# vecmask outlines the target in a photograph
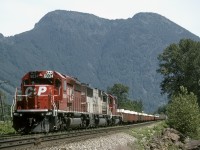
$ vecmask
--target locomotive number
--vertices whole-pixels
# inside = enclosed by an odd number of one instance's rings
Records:
[[[44,78],[53,78],[53,72],[51,71],[47,71],[45,75],[44,73]]]
[[[35,73],[37,72],[30,72],[30,78],[37,78],[39,76]]]

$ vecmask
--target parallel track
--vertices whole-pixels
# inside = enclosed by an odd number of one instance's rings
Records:
[[[48,144],[48,146],[53,146],[58,145],[61,141],[67,143],[77,142],[83,140],[99,136],[102,135],[100,136],[111,134],[112,132],[116,133],[116,132],[132,128],[136,127],[140,127],[148,125],[155,123],[155,121],[151,121],[151,122],[140,123],[131,125],[121,126],[116,126],[103,128],[99,128],[84,130],[73,130],[69,132],[65,132],[45,134],[38,134],[26,136],[16,137],[12,137],[5,139],[0,139],[0,149],[6,150],[23,149],[33,148],[35,149],[43,147]]]

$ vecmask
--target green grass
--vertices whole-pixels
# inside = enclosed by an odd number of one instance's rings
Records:
[[[147,148],[145,147],[148,142],[149,144],[149,142],[154,135],[160,135],[160,133],[161,133],[163,129],[167,127],[167,123],[166,125],[165,121],[163,121],[158,123],[154,126],[146,127],[140,127],[132,129],[131,128],[131,132],[130,134],[138,140],[135,143],[138,150],[142,150]]]
[[[6,121],[4,122],[0,122],[0,135],[7,134],[15,133],[15,131],[13,127],[12,126],[12,122],[10,121]]]

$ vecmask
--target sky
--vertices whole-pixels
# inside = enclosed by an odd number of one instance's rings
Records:
[[[200,0],[0,0],[0,32],[5,36],[10,36],[24,32],[33,29],[35,24],[46,14],[51,11],[58,10],[62,10],[75,11],[93,14],[100,17],[108,19],[125,19],[133,17],[136,13],[143,12],[152,12],[157,13],[167,18],[198,36],[200,37]]]

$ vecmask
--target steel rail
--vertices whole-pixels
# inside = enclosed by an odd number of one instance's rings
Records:
[[[126,130],[132,128],[145,126],[156,123],[154,122],[156,121],[150,121],[152,122],[147,122],[135,124],[119,126],[104,127],[98,128],[88,129],[78,130],[74,130],[66,132],[53,133],[45,134],[38,134],[30,135],[25,137],[21,136],[20,138],[16,138],[16,137],[12,139],[11,138],[7,139],[0,139],[0,149],[4,150],[8,150],[21,149],[26,148],[24,149],[33,148],[35,149],[40,148],[46,146],[48,143],[48,146],[55,146],[59,144],[61,142],[69,143],[74,142],[76,142],[99,136],[107,135],[112,133],[118,131]]]

